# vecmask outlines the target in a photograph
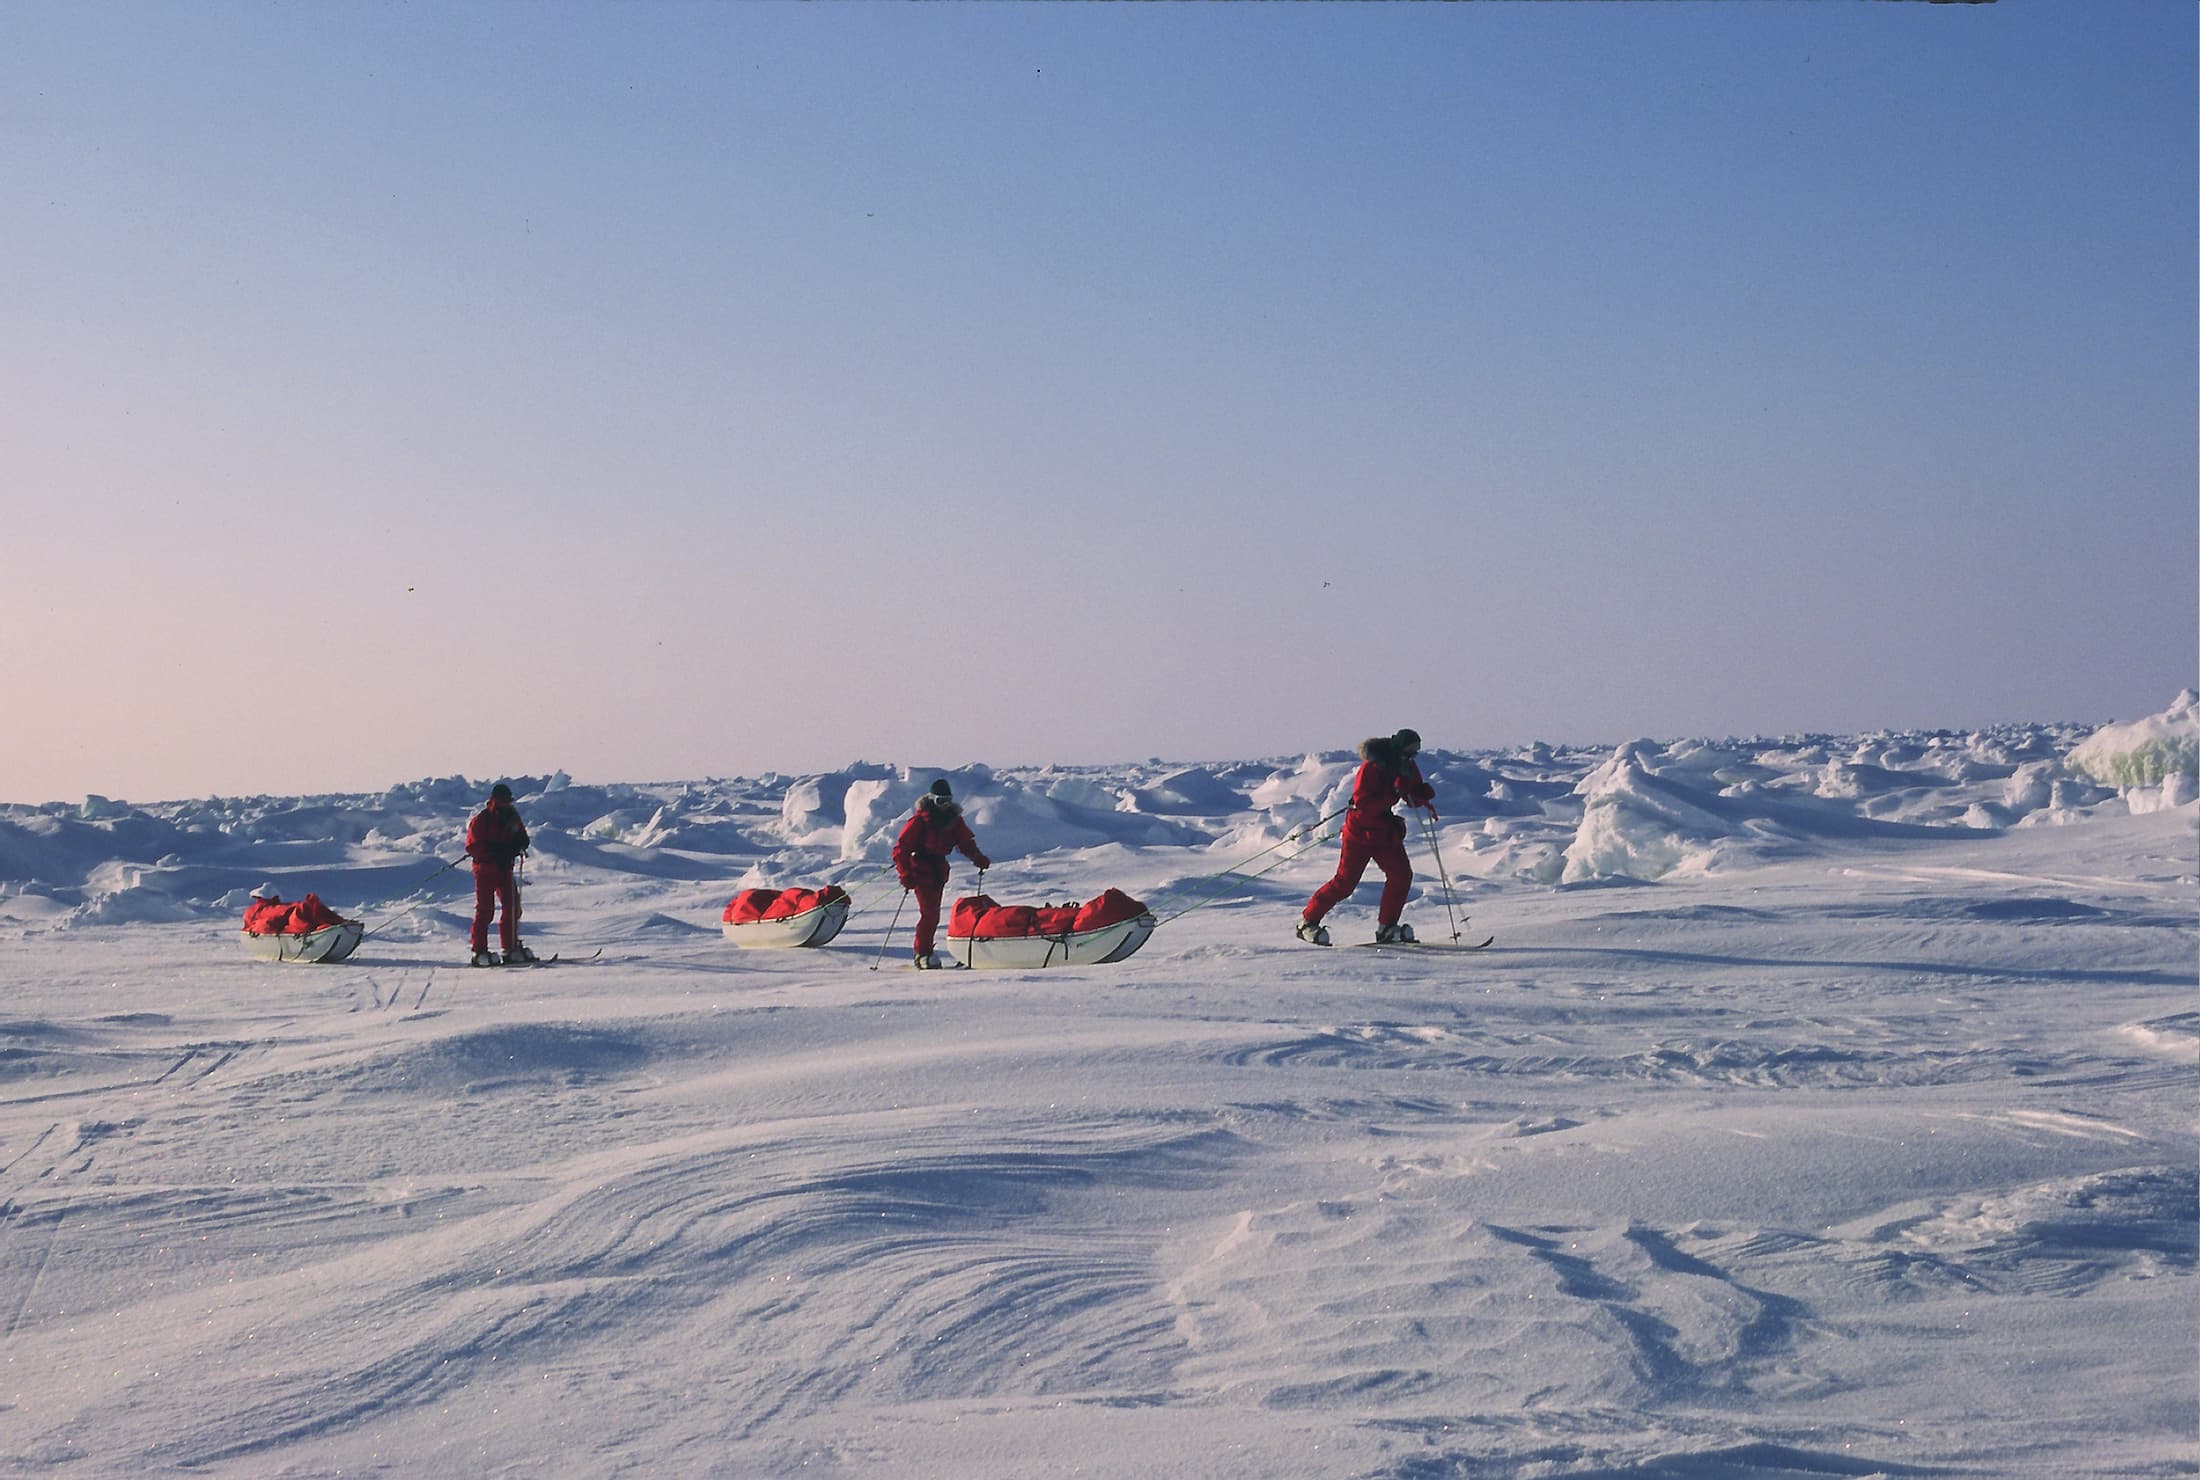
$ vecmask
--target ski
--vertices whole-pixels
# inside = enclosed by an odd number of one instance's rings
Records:
[[[563,958],[560,952],[523,962],[503,961],[496,963],[494,969],[523,969],[558,964],[563,960],[564,964],[584,964],[601,959],[604,949],[599,948],[586,956]]]
[[[1405,941],[1364,941],[1350,943],[1359,947],[1374,949],[1397,948],[1402,949],[1479,950],[1494,944],[1494,934],[1472,944],[1425,940]]]

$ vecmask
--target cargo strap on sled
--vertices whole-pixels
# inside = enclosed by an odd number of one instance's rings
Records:
[[[1060,951],[1067,963],[1073,932],[1065,932],[1058,935],[1046,935],[1042,937],[1048,942],[1047,954],[1035,969],[1042,969],[1052,966],[1056,952]],[[963,945],[961,964],[967,968],[975,967],[976,948],[979,937],[973,935],[961,938]],[[954,938],[950,937],[951,950]]]

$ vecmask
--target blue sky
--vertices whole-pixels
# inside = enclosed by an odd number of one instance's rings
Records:
[[[596,780],[828,769],[858,758],[928,765],[1278,755],[1413,724],[1437,746],[2129,717],[2162,707],[2200,664],[2195,8],[2139,0],[2125,5],[1139,6],[605,5],[19,6],[0,9],[0,265],[10,328],[0,362],[6,572],[0,591],[0,799],[364,789],[429,774],[568,771]]]

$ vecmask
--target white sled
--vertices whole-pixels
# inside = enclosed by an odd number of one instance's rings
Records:
[[[948,950],[963,966],[976,968],[1038,969],[1052,966],[1105,964],[1122,960],[1135,953],[1153,933],[1157,920],[1148,912],[1088,931],[1051,935],[984,936],[947,937]]]
[[[284,962],[335,962],[347,958],[360,942],[364,933],[364,922],[345,920],[333,925],[300,934],[260,933],[240,930],[240,944],[245,955],[255,959]]]
[[[840,931],[849,913],[850,901],[843,895],[796,914],[780,918],[742,921],[722,920],[722,933],[728,941],[742,948],[816,947],[829,943]]]

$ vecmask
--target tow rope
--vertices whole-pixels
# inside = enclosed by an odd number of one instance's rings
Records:
[[[1158,898],[1164,901],[1195,896],[1195,902],[1156,918],[1156,925],[1168,923],[1207,905],[1219,902],[1229,896],[1217,891],[1228,882],[1251,882],[1289,863],[1328,840],[1322,829],[1349,810],[1349,805],[1286,833],[1281,840],[1215,874],[1199,876],[1185,884],[1162,893]],[[1271,864],[1250,874],[1239,873],[1248,865],[1294,844],[1301,845]]]

